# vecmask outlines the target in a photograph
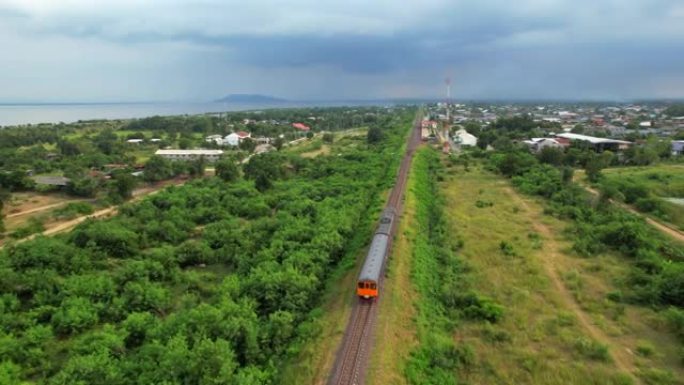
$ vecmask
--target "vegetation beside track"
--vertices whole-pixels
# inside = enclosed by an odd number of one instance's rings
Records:
[[[430,148],[422,148],[415,155],[409,192],[416,197],[415,236],[413,240],[412,267],[411,279],[417,294],[415,323],[418,344],[412,351],[405,367],[405,376],[410,384],[457,384],[457,372],[466,371],[474,364],[474,352],[469,344],[455,341],[452,337],[453,329],[463,320],[498,322],[503,315],[503,308],[490,299],[474,292],[467,278],[467,266],[456,254],[463,244],[448,227],[445,218],[445,207],[439,191],[438,181],[443,171],[438,153]]]
[[[380,210],[380,194],[391,186],[414,111],[406,110],[378,123],[386,137],[379,143],[368,145],[364,138],[355,139],[357,146],[340,149],[340,156],[325,156],[307,160],[295,155],[275,153],[254,157],[245,167],[245,178],[228,181],[218,177],[192,181],[181,187],[169,188],[138,203],[124,205],[116,217],[103,221],[87,221],[69,234],[53,238],[42,237],[3,249],[0,255],[0,378],[10,383],[87,384],[124,385],[142,383],[188,384],[258,384],[279,383],[283,362],[299,353],[304,342],[317,332],[312,319],[318,318],[321,293],[341,263],[350,263],[364,239],[357,234],[367,221],[373,222]]]

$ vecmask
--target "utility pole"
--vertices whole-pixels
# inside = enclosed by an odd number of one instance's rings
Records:
[[[443,134],[446,141],[449,142],[449,129],[451,122],[450,108],[451,100],[451,81],[450,77],[446,77],[445,81],[446,89],[446,120],[443,126]]]

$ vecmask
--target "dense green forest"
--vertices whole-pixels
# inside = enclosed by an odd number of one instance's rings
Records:
[[[52,238],[42,237],[5,248],[0,253],[0,384],[31,383],[62,384],[278,384],[279,366],[287,356],[296,354],[298,341],[313,332],[308,321],[331,271],[342,258],[359,222],[374,220],[381,206],[380,193],[391,186],[415,109],[399,109],[372,124],[382,131],[381,140],[370,142],[363,136],[352,137],[335,147],[335,155],[306,159],[287,153],[270,153],[253,157],[240,174],[227,163],[217,177],[192,181],[181,187],[171,187],[138,203],[123,205],[118,216],[107,220],[85,222],[68,234]]]

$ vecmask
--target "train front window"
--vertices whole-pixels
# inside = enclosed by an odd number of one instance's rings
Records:
[[[371,283],[370,288],[374,290],[376,289],[376,285],[375,283]]]
[[[358,284],[358,288],[363,289],[364,287],[364,282],[359,282]]]

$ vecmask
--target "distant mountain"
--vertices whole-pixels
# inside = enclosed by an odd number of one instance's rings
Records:
[[[287,103],[288,100],[277,98],[271,96],[255,94],[231,94],[227,96],[220,99],[216,100],[216,102],[227,103],[233,103],[256,104],[270,104]]]

